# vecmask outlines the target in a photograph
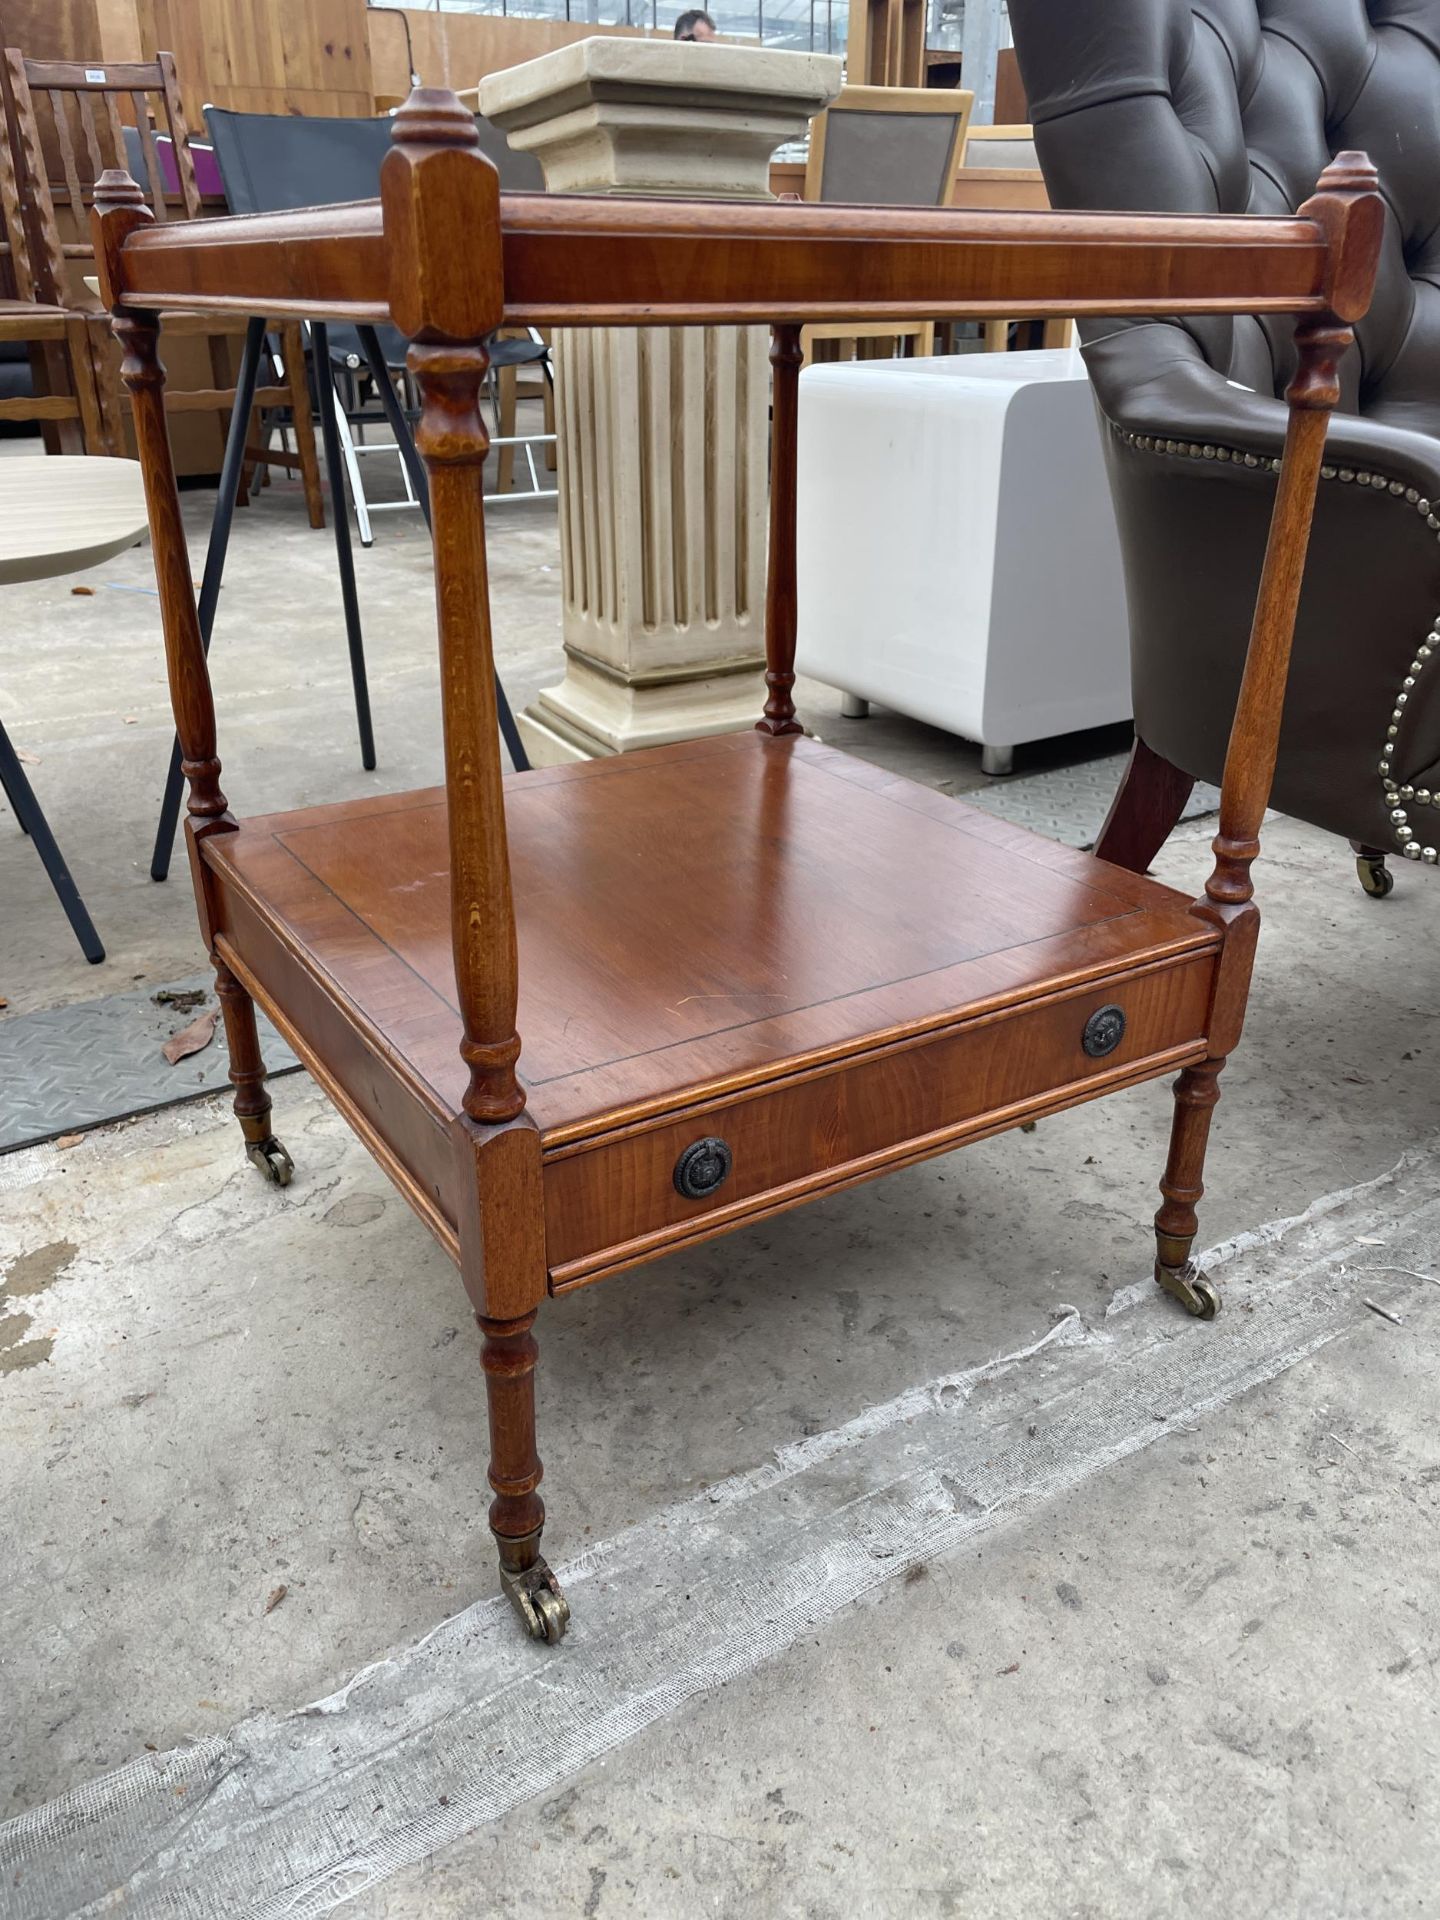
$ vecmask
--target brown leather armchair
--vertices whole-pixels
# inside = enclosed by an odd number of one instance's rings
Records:
[[[1272,214],[1295,211],[1334,152],[1363,148],[1378,166],[1389,212],[1377,293],[1343,369],[1342,409],[1332,423],[1296,640],[1272,804],[1353,841],[1368,892],[1389,892],[1386,850],[1434,865],[1440,848],[1440,0],[1010,0],[1010,14],[1050,198],[1060,208]],[[1176,822],[1194,779],[1218,781],[1245,648],[1286,418],[1280,395],[1295,365],[1291,322],[1220,318],[1199,321],[1088,323],[1082,335],[1101,410],[1129,594],[1137,745],[1097,851],[1136,870],[1148,865]]]

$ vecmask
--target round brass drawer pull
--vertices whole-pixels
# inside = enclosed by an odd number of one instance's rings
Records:
[[[687,1199],[703,1199],[714,1193],[728,1178],[732,1165],[731,1149],[723,1139],[714,1136],[704,1138],[687,1147],[678,1158],[673,1172],[673,1183],[678,1192]]]
[[[1087,1056],[1096,1058],[1103,1057],[1114,1051],[1124,1037],[1127,1023],[1125,1012],[1119,1005],[1109,1004],[1095,1010],[1086,1021],[1082,1037],[1082,1047]]]

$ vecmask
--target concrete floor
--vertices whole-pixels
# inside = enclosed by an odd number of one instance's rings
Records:
[[[299,1169],[283,1194],[253,1177],[221,1100],[0,1159],[0,1698],[0,1853],[6,1918],[103,1910],[188,1916],[351,1911],[377,1917],[560,1914],[1365,1916],[1429,1912],[1440,1862],[1436,1795],[1440,1450],[1431,1411],[1440,1329],[1436,1111],[1438,888],[1404,867],[1387,903],[1362,898],[1343,849],[1293,822],[1275,823],[1258,873],[1268,917],[1252,1014],[1215,1122],[1203,1233],[1241,1236],[1341,1194],[1312,1224],[1242,1242],[1225,1263],[1227,1311],[1207,1329],[1150,1295],[1146,1243],[1170,1100],[1154,1085],[913,1169],[552,1305],[538,1325],[551,1558],[570,1563],[575,1630],[558,1653],[528,1648],[493,1600],[476,1341],[453,1270],[306,1080],[276,1086],[277,1122]],[[110,588],[146,583],[143,552],[92,576],[93,599],[42,586],[9,594],[0,701],[115,957],[85,968],[21,848],[0,833],[0,990],[22,1009],[190,971],[196,958],[188,888],[145,879],[149,825],[168,733],[151,598]],[[418,783],[438,773],[427,555],[422,529],[391,518],[362,562],[383,765],[359,772],[326,545],[278,492],[241,522],[215,662],[227,780],[239,809]],[[493,543],[503,669],[517,705],[555,669],[554,521],[522,508]],[[868,754],[959,788],[975,778],[971,749],[884,717],[850,727]],[[1195,888],[1207,869],[1205,825],[1176,834],[1161,877]],[[847,1589],[838,1570],[878,1497],[867,1581]],[[841,738],[832,697],[806,690],[823,732]],[[60,1800],[132,1761],[120,1782]]]

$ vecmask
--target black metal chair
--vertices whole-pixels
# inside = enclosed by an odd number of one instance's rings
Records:
[[[428,485],[412,436],[413,411],[396,385],[406,380],[406,341],[396,328],[314,323],[310,328],[312,366],[326,465],[331,482],[335,539],[364,768],[376,763],[350,534],[340,474],[347,469],[364,545],[370,544],[367,505],[349,427],[351,420],[384,419],[402,464],[407,497],[429,521]],[[314,204],[343,204],[377,196],[380,167],[390,143],[391,117],[363,119],[247,114],[206,106],[206,120],[231,213],[280,212]],[[226,453],[198,608],[202,637],[208,650],[243,461],[243,439],[232,434]],[[151,866],[152,879],[168,877],[183,786],[178,740],[172,751]],[[513,188],[541,188],[540,168],[530,155],[511,153],[499,130],[477,117],[482,147],[502,170],[502,183]],[[536,338],[494,341],[491,367],[538,363],[550,378],[548,347]],[[518,772],[530,765],[499,675],[495,678],[499,727],[512,763]],[[266,342],[262,319],[250,322],[239,385],[240,399],[252,391]],[[363,366],[370,376],[381,412],[368,415],[359,404],[355,376]],[[334,391],[337,370],[350,388],[349,403]],[[233,418],[243,420],[250,409],[238,401]]]
[[[96,965],[105,959],[105,949],[6,731],[0,723],[0,785],[13,810],[21,832],[32,840],[59,902],[87,960]]]
[[[206,107],[206,120],[232,213],[281,211],[317,204],[341,204],[374,196],[380,166],[390,143],[391,116],[364,119],[252,114]],[[383,423],[396,430],[387,387],[398,393],[400,407],[410,421],[417,414],[405,361],[407,343],[394,327],[363,328],[343,323],[328,327],[327,343],[338,416],[336,427],[362,545],[372,544],[371,517],[375,512],[421,505],[411,467],[398,435],[393,443],[364,443],[365,427]],[[547,344],[533,330],[524,338],[496,337],[490,344],[490,385],[497,426],[490,443],[497,450],[541,444],[555,436],[505,433],[498,381],[509,369],[534,365],[548,383],[553,378]],[[510,191],[543,191],[543,175],[533,155],[512,150],[500,130],[476,115],[480,143]],[[367,498],[360,459],[374,454],[400,455],[407,497],[377,505]],[[486,501],[553,496],[554,489],[542,489],[531,458],[532,490],[516,495],[489,493]],[[360,375],[369,374],[378,406],[365,403]],[[328,398],[316,391],[323,410]]]

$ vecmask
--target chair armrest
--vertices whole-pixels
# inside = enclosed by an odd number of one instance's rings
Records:
[[[1208,365],[1191,335],[1173,322],[1115,329],[1086,344],[1085,355],[1108,430],[1106,452],[1126,571],[1137,729],[1148,745],[1188,773],[1212,781],[1219,779],[1248,638],[1288,413],[1282,401],[1232,385]],[[1336,415],[1330,428],[1296,636],[1274,792],[1274,805],[1347,837],[1388,848],[1440,846],[1440,813],[1412,795],[1440,791],[1440,509],[1440,444],[1425,434],[1355,415]]]
[[[1288,412],[1283,400],[1236,385],[1208,365],[1191,335],[1175,322],[1133,323],[1085,342],[1083,352],[1103,413],[1131,433],[1218,444],[1271,459],[1283,450]],[[1377,472],[1435,501],[1440,501],[1440,442],[1429,434],[1353,413],[1333,413],[1327,435],[1326,464]]]

